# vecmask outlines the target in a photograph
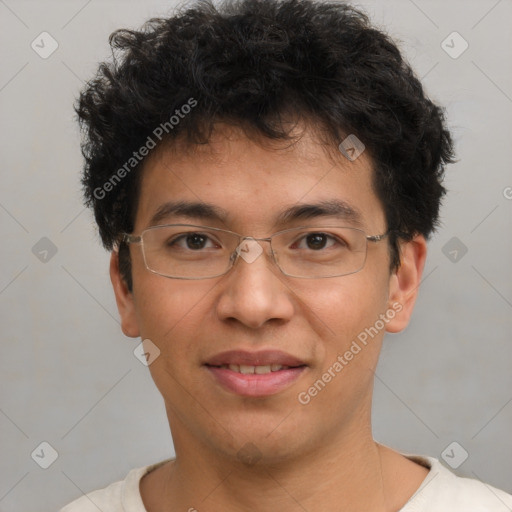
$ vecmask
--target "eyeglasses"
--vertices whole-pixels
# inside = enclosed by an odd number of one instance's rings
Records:
[[[231,231],[210,227],[186,224],[171,224],[151,227],[143,231],[139,236],[131,234],[122,234],[121,241],[131,244],[140,244],[146,268],[153,273],[169,278],[182,279],[207,279],[225,275],[240,257],[248,263],[252,263],[264,252],[259,242],[269,242],[271,258],[284,275],[299,278],[321,278],[336,277],[355,273],[363,269],[366,259],[368,242],[379,242],[389,235],[389,231],[381,235],[368,236],[360,229],[348,227],[295,227],[278,232],[267,238],[257,238],[247,237]]]

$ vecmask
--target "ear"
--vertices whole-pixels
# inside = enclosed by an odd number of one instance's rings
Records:
[[[388,306],[390,310],[394,310],[396,314],[386,325],[386,332],[396,333],[402,331],[408,325],[414,306],[420,285],[427,253],[427,246],[426,241],[423,235],[417,235],[410,241],[400,243],[400,257],[401,263],[399,268],[390,276],[389,289],[389,299]]]
[[[129,337],[136,337],[140,336],[135,309],[133,294],[129,290],[125,281],[121,275],[119,268],[119,255],[117,251],[113,251],[111,254],[110,265],[110,276],[114,291],[117,305],[121,320],[121,327],[124,334]]]

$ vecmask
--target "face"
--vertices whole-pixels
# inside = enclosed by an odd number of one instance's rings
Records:
[[[390,256],[387,240],[369,244],[363,270],[349,275],[319,279],[303,279],[284,276],[272,261],[268,242],[259,242],[264,252],[250,263],[239,257],[234,267],[224,276],[199,280],[169,279],[146,270],[140,245],[131,244],[133,291],[129,293],[119,274],[116,254],[112,255],[111,274],[125,334],[150,340],[161,352],[148,368],[165,401],[177,455],[196,446],[224,457],[239,458],[248,451],[276,461],[308,453],[335,441],[369,433],[373,376],[384,332],[398,332],[408,323],[425,257],[425,241],[418,237],[402,247],[402,264],[398,272],[389,273]],[[219,128],[208,145],[185,149],[162,149],[145,163],[134,231],[135,235],[154,224],[153,215],[167,202],[201,202],[223,210],[221,219],[171,214],[159,218],[157,224],[189,223],[220,228],[256,238],[268,237],[278,231],[291,227],[333,225],[362,228],[368,235],[383,234],[387,229],[383,208],[372,187],[372,163],[365,153],[352,162],[342,156],[331,158],[307,133],[297,144],[285,148],[258,144],[232,128]],[[358,217],[325,215],[276,224],[279,214],[293,206],[326,202],[343,201]],[[256,370],[240,368],[230,365],[256,366]],[[241,371],[258,372],[249,376]]]

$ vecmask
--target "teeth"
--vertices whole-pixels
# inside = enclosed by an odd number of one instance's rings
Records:
[[[239,368],[239,372],[242,374],[254,374],[255,372],[255,366],[244,365],[240,365]]]
[[[289,367],[278,364],[264,365],[252,366],[254,365],[242,365],[230,364],[228,365],[222,365],[221,368],[228,368],[232,371],[243,374],[266,374],[284,369],[288,369]]]
[[[258,366],[254,367],[255,369],[254,373],[259,374],[266,374],[271,372],[271,367],[270,365],[267,365],[263,366]]]

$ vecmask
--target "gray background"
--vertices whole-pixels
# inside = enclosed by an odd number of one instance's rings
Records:
[[[81,494],[126,476],[127,470],[172,456],[173,448],[161,399],[146,369],[132,354],[139,341],[123,337],[108,276],[108,255],[101,249],[91,215],[81,204],[79,174],[82,163],[72,105],[85,79],[91,78],[98,61],[109,56],[107,36],[118,27],[137,27],[148,17],[167,13],[174,2],[74,0],[65,2],[0,0],[0,38],[3,57],[0,72],[0,142],[1,146],[0,235],[1,380],[0,399],[0,511],[53,511]],[[512,492],[512,379],[511,364],[512,288],[512,180],[511,169],[512,57],[511,0],[394,1],[358,3],[396,38],[434,100],[446,105],[460,161],[448,168],[446,184],[450,190],[443,209],[443,225],[431,242],[425,275],[412,323],[404,333],[387,337],[375,385],[374,428],[376,439],[404,452],[428,454],[439,458],[448,445],[456,440],[470,456],[456,471]],[[60,46],[48,59],[42,59],[30,46],[42,31],[48,31]],[[448,55],[440,44],[455,30],[469,43],[469,48],[456,59]],[[42,469],[30,455],[45,440],[59,453],[49,469]],[[43,446],[33,457],[41,463],[51,455]],[[462,447],[449,452],[452,461],[462,458]],[[43,237],[50,239],[58,251],[46,253],[48,242]],[[459,51],[460,39],[445,43]]]

